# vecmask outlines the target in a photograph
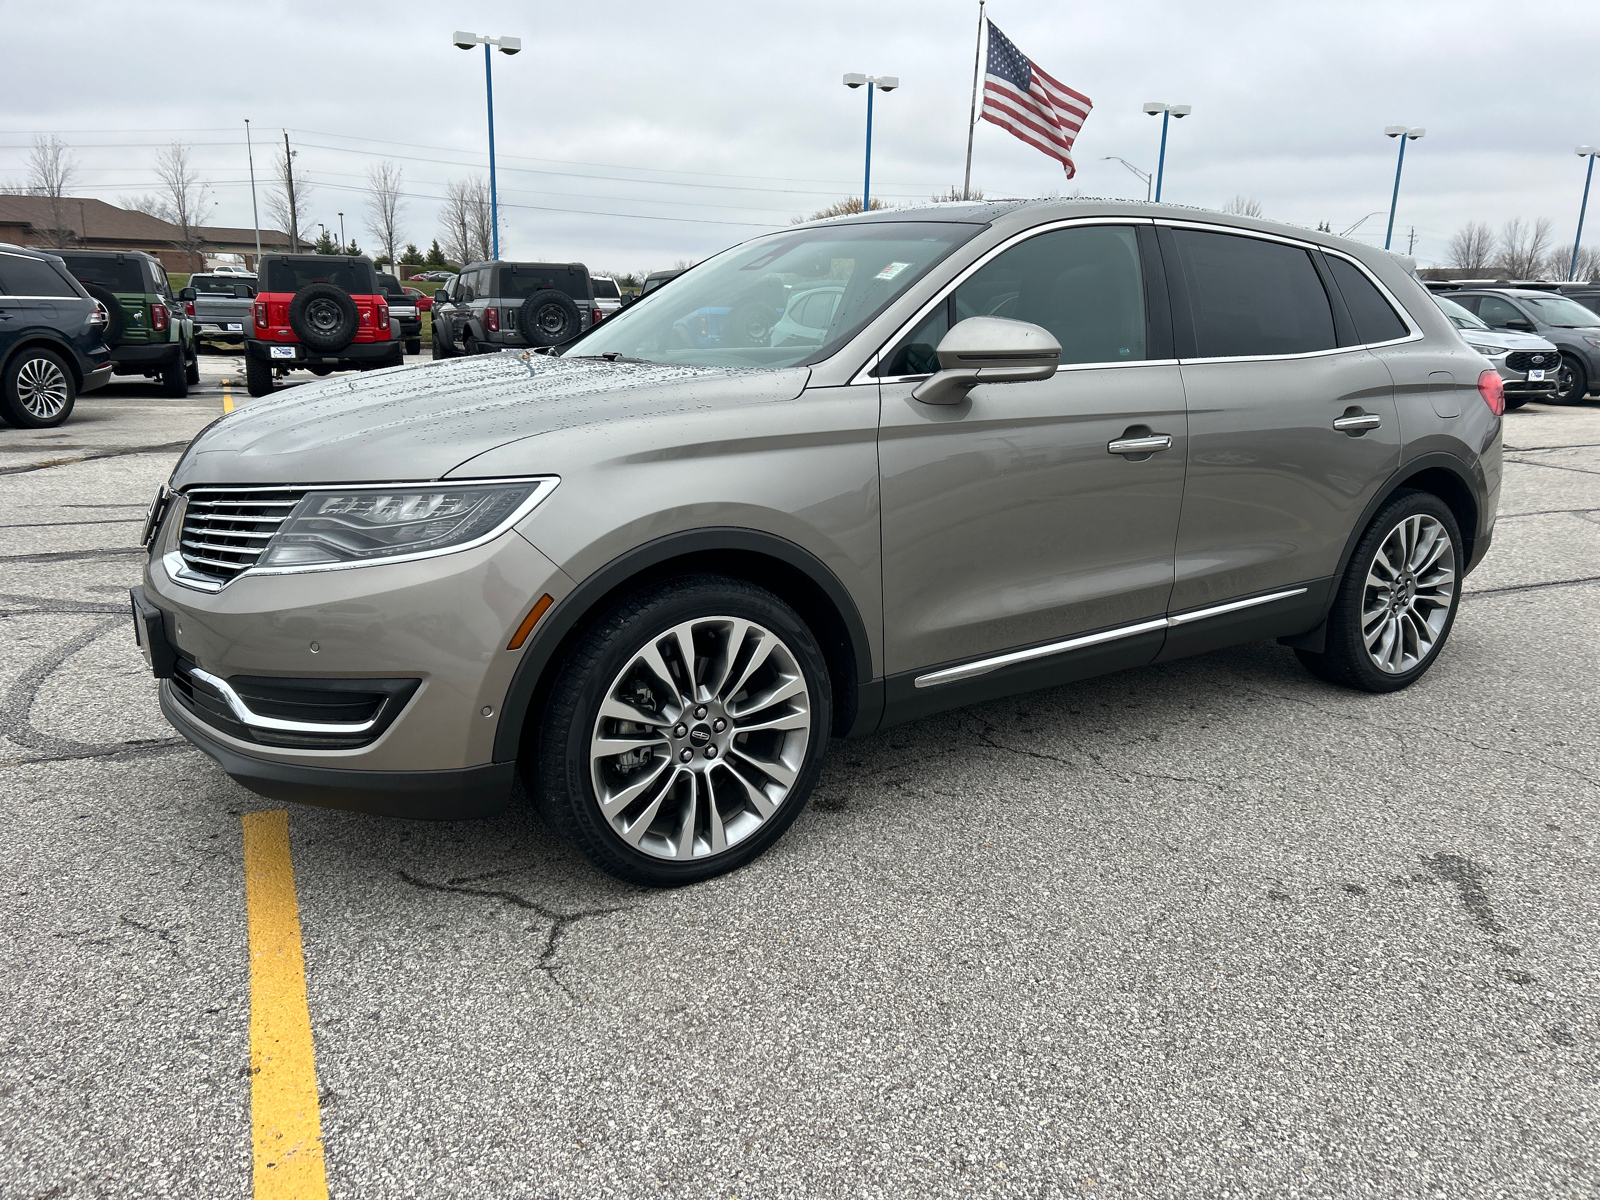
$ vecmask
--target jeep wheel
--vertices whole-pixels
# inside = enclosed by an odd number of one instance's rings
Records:
[[[359,329],[359,314],[354,301],[343,289],[328,283],[311,283],[295,293],[289,304],[289,324],[297,338],[309,349],[322,353],[334,353],[344,349],[354,340]]]
[[[415,338],[407,339],[405,343],[405,354],[415,356],[421,354],[421,338]]]
[[[581,317],[576,303],[567,295],[553,288],[541,288],[524,302],[518,312],[517,325],[518,331],[530,346],[546,347],[560,345],[577,337],[581,330]]]
[[[828,673],[816,639],[798,615],[774,594],[742,580],[700,574],[663,583],[627,598],[597,618],[568,654],[544,712],[530,788],[548,821],[601,869],[632,883],[677,887],[740,867],[768,849],[797,817],[817,779],[830,730],[831,698]]]
[[[0,416],[8,425],[28,429],[48,428],[62,425],[74,408],[76,391],[73,376],[65,361],[54,352],[33,346],[17,354],[6,368],[0,383]]]
[[[185,362],[185,380],[188,385],[198,385],[200,381],[200,375],[198,365],[198,348],[197,346]]]
[[[273,368],[268,361],[246,354],[246,381],[248,394],[256,399],[270,394],[274,387]]]
[[[185,398],[188,393],[187,370],[181,355],[162,367],[158,376],[163,396],[170,398]]]

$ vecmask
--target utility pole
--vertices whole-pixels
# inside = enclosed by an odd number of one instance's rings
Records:
[[[284,133],[287,194],[290,213],[290,236],[292,253],[299,253],[296,193],[292,173],[292,159],[294,155],[290,148],[289,138],[285,129]]]
[[[1414,253],[1414,246],[1416,238],[1416,232],[1414,227],[1410,227],[1408,238],[1408,248],[1407,253],[1409,257]]]
[[[245,119],[245,125],[247,137],[247,146],[252,194],[252,209],[254,225],[256,256],[255,265],[259,266],[261,254],[259,217],[257,201],[256,185],[253,167],[253,147],[251,143],[250,126],[249,119]]]

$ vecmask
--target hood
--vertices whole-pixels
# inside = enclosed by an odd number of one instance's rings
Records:
[[[1547,350],[1554,351],[1558,348],[1542,336],[1518,332],[1487,329],[1466,328],[1458,330],[1463,340],[1474,346],[1500,346],[1512,350]]]
[[[803,391],[810,374],[806,367],[780,370],[631,363],[503,353],[399,367],[324,383],[295,386],[277,396],[250,401],[201,432],[185,452],[172,476],[173,487],[201,484],[295,484],[440,479],[459,464],[509,442],[614,421],[793,399]]]

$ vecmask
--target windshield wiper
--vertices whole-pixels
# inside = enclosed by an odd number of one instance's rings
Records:
[[[619,362],[626,363],[650,363],[651,360],[623,356],[618,352],[604,352],[599,354],[563,356],[573,358],[598,358],[613,363]]]

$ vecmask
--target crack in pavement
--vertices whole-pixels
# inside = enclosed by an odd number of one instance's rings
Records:
[[[1497,515],[1497,521],[1516,519],[1544,515],[1582,515],[1600,512],[1600,507],[1594,508],[1585,508],[1550,510],[1541,510],[1523,513],[1501,513]]]
[[[1519,447],[1502,444],[1502,448],[1505,453],[1523,453],[1546,452],[1590,448],[1600,448],[1600,443],[1586,443],[1581,444],[1528,447]]]
[[[1507,585],[1503,587],[1463,591],[1462,598],[1491,595],[1559,587],[1577,586],[1600,582],[1600,575],[1566,580],[1562,580],[1516,585]]]
[[[130,608],[121,605],[111,606],[81,601],[17,594],[0,593],[0,605],[16,605],[27,606],[3,611],[0,615],[63,614],[97,614],[101,615],[130,614]]]
[[[8,475],[26,473],[68,465],[112,458],[183,449],[190,444],[188,440],[157,445],[133,447],[93,454],[48,460],[38,463],[12,467],[0,467],[0,475]]]
[[[0,525],[0,529],[34,529],[91,525],[115,523],[142,523],[143,518],[107,518],[91,520],[56,522],[38,522]]]
[[[1516,465],[1527,465],[1549,469],[1594,475],[1600,475],[1600,471],[1586,469],[1517,459],[1508,457],[1505,462]]]
[[[141,547],[131,547],[76,551],[42,552],[28,554],[10,555],[0,555],[0,562],[33,563],[64,561],[82,561],[142,555],[147,552]]]
[[[516,873],[512,870],[490,872],[483,875],[452,878],[443,883],[436,883],[419,878],[402,869],[396,873],[401,880],[419,889],[500,900],[513,906],[533,912],[551,922],[539,960],[535,965],[575,1004],[576,997],[555,972],[564,968],[554,961],[560,942],[569,927],[584,919],[632,910],[637,905],[631,905],[567,912],[556,910],[509,890],[465,887],[461,885],[470,881]]]

